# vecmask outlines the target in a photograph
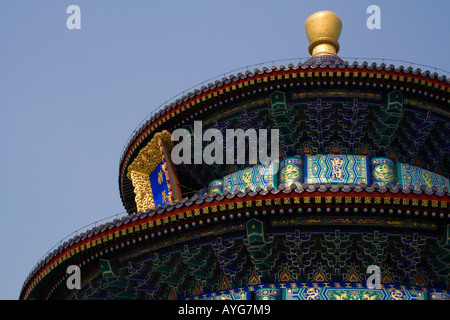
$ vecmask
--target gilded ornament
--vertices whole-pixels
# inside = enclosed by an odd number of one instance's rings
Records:
[[[170,132],[165,130],[155,134],[151,140],[139,153],[132,163],[128,167],[127,177],[131,180],[134,188],[136,206],[138,211],[144,212],[155,207],[154,199],[149,178],[150,173],[155,169],[162,160],[163,156],[159,142],[161,140],[169,153],[173,147],[173,143]],[[163,203],[171,202],[171,197],[164,192],[163,197]],[[158,183],[163,183],[163,171],[161,170],[158,175]]]
[[[432,186],[432,181],[431,183],[432,178],[432,174],[431,173],[426,171],[422,171],[422,176],[423,180],[426,184],[427,188],[431,188]]]
[[[135,200],[138,211],[145,211],[150,208],[154,208],[154,202],[150,182],[148,175],[135,171],[131,171],[130,176],[134,188],[135,196]]]
[[[330,11],[319,11],[308,17],[305,23],[305,30],[310,43],[308,49],[309,53],[313,56],[320,55],[337,55],[340,48],[338,41],[342,28],[342,23],[339,17],[334,13]]]
[[[300,172],[298,167],[292,164],[288,164],[282,169],[281,174],[281,180],[284,181],[285,184],[289,186],[297,180],[298,180],[300,176]]]
[[[162,191],[163,203],[170,203],[170,199],[169,195],[166,195],[166,191],[164,191],[166,190]]]
[[[381,164],[383,165],[376,166],[373,173],[374,177],[375,178],[386,183],[394,181],[394,174],[393,169],[389,166],[385,164]]]
[[[158,183],[161,184],[162,184],[162,183],[164,180],[163,175],[164,173],[162,169],[161,169],[158,174]]]
[[[339,157],[332,157],[330,160],[330,161],[332,165],[332,170],[331,177],[337,180],[342,180],[344,177],[344,173],[342,169],[343,163],[344,165],[344,160]]]
[[[310,288],[306,290],[306,300],[319,300],[320,298],[319,293],[319,289],[314,288]]]

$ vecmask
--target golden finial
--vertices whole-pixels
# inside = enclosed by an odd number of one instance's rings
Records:
[[[309,53],[313,56],[322,55],[333,55],[337,56],[340,47],[338,41],[342,28],[342,23],[338,15],[330,11],[321,11],[315,13],[308,17],[305,23],[305,30],[310,43],[308,49]]]

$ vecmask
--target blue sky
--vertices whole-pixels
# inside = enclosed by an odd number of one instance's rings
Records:
[[[227,72],[237,68],[278,59],[308,57],[308,43],[304,30],[304,22],[309,15],[319,10],[331,10],[338,14],[343,22],[339,56],[395,59],[413,62],[413,67],[434,70],[416,65],[423,64],[450,71],[448,17],[450,10],[450,2],[445,0],[415,1],[385,0],[325,1],[281,0],[277,1],[251,0],[203,1],[73,0],[0,0],[0,192],[1,212],[0,235],[0,299],[17,299],[24,280],[37,262],[63,238],[89,224],[117,214],[121,217],[124,213],[118,189],[119,162],[123,148],[135,128],[158,106],[184,90],[213,77],[221,78]],[[66,27],[67,7],[74,4],[81,8],[81,30],[70,30]],[[377,4],[381,10],[381,30],[368,30],[366,8]],[[409,63],[392,62],[397,66]]]

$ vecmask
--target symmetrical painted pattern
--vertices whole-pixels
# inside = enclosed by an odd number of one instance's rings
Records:
[[[369,184],[370,179],[368,157],[364,156],[338,155],[314,155],[314,156],[305,156],[305,182],[309,184],[320,183],[318,184],[333,183],[342,183],[347,184],[351,183],[358,184]]]
[[[395,162],[391,159],[375,157],[371,159],[371,165],[372,171],[371,178],[373,183],[377,183],[378,185],[383,186],[387,184],[387,183],[394,184],[397,182],[395,171]],[[417,185],[420,186],[420,184]]]
[[[279,176],[279,183],[289,187],[292,184],[299,184],[303,183],[303,159],[298,157],[291,157],[289,158],[285,158],[280,161]]]
[[[448,300],[450,297],[447,293],[437,292],[433,292],[429,293],[418,288],[412,288],[405,286],[383,285],[383,289],[367,289],[364,283],[353,282],[345,283],[325,283],[318,282],[314,283],[282,283],[257,285],[233,289],[189,298],[186,300],[251,300],[252,298],[256,300],[437,300],[438,296],[442,300]]]
[[[348,288],[349,286],[345,284],[339,284],[340,288],[335,286],[334,288],[315,287],[305,288],[286,289],[286,300],[425,300],[427,296],[427,292],[418,291],[414,291],[396,288],[388,289],[379,289],[372,290],[364,288],[364,284],[360,284],[360,288]]]
[[[247,188],[255,191],[257,187],[264,189],[282,184],[288,187],[292,184],[324,184],[328,183],[335,184],[370,184],[375,183],[380,186],[399,184],[406,188],[417,190],[422,187],[426,189],[437,188],[438,190],[449,189],[449,179],[442,176],[417,167],[402,163],[397,163],[389,158],[377,157],[331,154],[333,155],[308,155],[284,158],[280,162],[278,174],[272,166],[255,166],[238,171],[228,175],[221,179],[217,179],[208,184],[207,193],[228,191],[233,192],[237,190],[243,191]]]

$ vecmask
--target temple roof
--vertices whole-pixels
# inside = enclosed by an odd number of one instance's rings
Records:
[[[318,197],[333,196],[357,198],[358,197],[369,198],[422,199],[446,203],[450,195],[448,188],[439,190],[435,187],[428,189],[423,185],[417,190],[399,185],[394,186],[390,184],[379,187],[376,183],[370,186],[364,184],[358,185],[352,184],[348,185],[322,184],[310,185],[305,183],[301,185],[292,184],[288,187],[281,185],[276,189],[269,187],[265,190],[260,188],[254,190],[236,191],[232,193],[226,191],[222,194],[214,193],[210,196],[206,195],[193,197],[161,206],[142,212],[125,216],[95,227],[80,234],[68,240],[59,246],[38,263],[25,280],[21,293],[21,298],[26,298],[34,287],[40,283],[54,268],[69,259],[75,259],[76,263],[81,263],[93,255],[96,248],[87,245],[114,234],[123,234],[121,230],[129,230],[129,226],[139,225],[148,221],[162,221],[170,216],[175,217],[181,212],[195,211],[199,208],[204,208],[239,202],[254,202],[262,199]],[[436,215],[427,217],[441,222],[444,217]],[[159,228],[167,228],[168,221],[161,223]],[[343,206],[358,206],[356,202],[352,204],[347,203]],[[132,231],[124,238],[136,236]],[[55,286],[61,282],[52,278]],[[431,214],[434,209],[427,203]],[[399,202],[400,207],[404,207],[404,202]],[[52,289],[47,284],[47,290]],[[448,210],[435,207],[439,210]],[[189,218],[185,216],[182,221]],[[407,214],[404,209],[402,214]],[[61,275],[65,277],[65,272]]]
[[[450,82],[446,76],[418,68],[382,64],[364,62],[360,64],[356,62],[341,61],[339,57],[322,55],[311,58],[303,63],[266,67],[228,76],[195,90],[168,104],[156,112],[133,134],[125,148],[120,161],[119,184],[122,200],[131,196],[128,188],[123,186],[130,184],[126,177],[126,169],[137,155],[139,151],[151,138],[155,132],[165,129],[171,131],[182,121],[192,122],[192,117],[204,116],[216,111],[210,107],[219,101],[230,101],[253,90],[263,88],[270,88],[274,90],[278,87],[284,88],[290,84],[303,84],[308,86],[301,90],[315,90],[315,88],[308,89],[309,85],[324,89],[333,85],[334,89],[345,86],[348,90],[359,90],[365,87],[383,92],[398,89],[409,95],[429,101],[429,105],[436,104],[439,108],[428,109],[423,111],[439,112],[439,117],[450,117],[450,113],[446,107],[450,102],[448,95],[450,88]]]
[[[229,76],[203,86],[188,93],[161,108],[151,115],[147,121],[139,128],[129,140],[124,149],[125,151],[121,158],[122,162],[131,146],[143,131],[156,120],[162,116],[176,109],[190,100],[196,98],[200,97],[221,87],[230,84],[237,83],[242,80],[250,79],[262,75],[268,75],[279,72],[300,71],[319,71],[325,69],[331,69],[337,71],[353,70],[361,72],[393,72],[399,76],[414,76],[426,81],[437,81],[448,88],[450,81],[445,75],[430,71],[419,68],[405,67],[401,65],[397,66],[390,64],[388,65],[384,63],[378,64],[375,61],[369,64],[366,60],[361,64],[355,61],[351,63],[335,56],[317,56],[311,58],[304,62],[300,62],[295,66],[292,62],[287,66],[283,65],[277,66],[273,64],[271,68],[265,67],[261,69],[255,68],[253,72],[248,69],[245,73],[240,72],[236,75],[233,74]]]
[[[450,215],[448,205],[450,194],[448,187],[439,190],[435,187],[427,188],[423,185],[418,188],[399,185],[357,184],[310,184],[295,185],[250,189],[228,192],[197,195],[113,220],[85,231],[64,242],[38,262],[25,280],[20,295],[21,299],[50,297],[67,277],[65,268],[68,264],[87,265],[117,247],[144,237],[168,236],[161,247],[167,247],[174,244],[178,246],[188,238],[171,237],[172,233],[185,232],[189,223],[193,226],[199,224],[202,213],[222,224],[236,214],[243,215],[260,210],[276,212],[275,208],[301,214],[302,210],[322,209],[341,208],[348,211],[353,208],[355,216],[367,216],[371,207],[374,215],[396,214],[398,220],[408,218],[408,223],[389,226],[401,231],[424,230],[420,223],[430,222],[434,229],[423,231],[436,235],[443,231],[439,228],[448,222]],[[156,111],[134,133],[125,147],[120,161],[119,184],[122,200],[130,213],[130,203],[134,202],[131,182],[127,178],[127,169],[139,152],[157,132],[174,129],[203,113],[214,115],[213,104],[219,101],[233,101],[257,91],[262,92],[261,88],[276,90],[296,84],[304,83],[303,92],[314,91],[307,86],[327,87],[330,83],[335,87],[344,87],[356,91],[363,86],[386,93],[398,90],[437,104],[439,108],[432,108],[429,103],[424,110],[436,112],[445,119],[450,119],[449,103],[450,81],[446,76],[416,68],[364,62],[361,64],[342,60],[337,54],[339,50],[338,40],[342,26],[339,17],[331,12],[320,12],[309,17],[305,26],[310,44],[308,49],[312,56],[302,63],[259,68],[224,77],[186,94]],[[450,128],[447,121],[442,128],[436,128],[430,140],[439,140],[439,145],[430,150],[443,149],[439,156],[448,158],[448,140],[445,136]],[[411,119],[407,117],[415,114],[415,109],[403,117],[403,113],[397,119],[397,128],[403,119],[408,128],[419,128],[427,121],[421,113]],[[433,119],[433,127],[423,131],[420,147],[428,142],[427,138],[437,121]],[[129,260],[149,252],[128,251],[124,257]],[[402,132],[401,143],[407,145],[412,136]],[[308,108],[316,110],[317,104],[304,107],[301,112],[306,113]],[[312,126],[316,123],[310,119],[304,122]],[[152,244],[149,250],[154,251],[160,248]],[[348,122],[359,122],[351,117],[346,117]],[[201,237],[209,237],[211,233],[205,232]],[[361,126],[367,126],[367,121],[360,121]],[[261,98],[254,95],[249,99]],[[345,109],[341,115],[347,116]],[[374,117],[373,113],[364,117]],[[375,141],[378,135],[370,138]]]
[[[291,63],[287,66],[283,65],[277,66],[273,65],[271,68],[265,67],[261,69],[255,68],[253,72],[249,70],[244,73],[240,72],[236,75],[231,75],[223,78],[186,94],[161,108],[151,115],[140,128],[137,129],[126,145],[120,161],[122,163],[125,159],[130,149],[137,139],[142,133],[146,129],[161,117],[177,109],[190,100],[198,98],[223,86],[239,82],[242,80],[249,80],[258,76],[264,75],[268,75],[279,72],[284,72],[301,71],[305,72],[310,71],[319,71],[325,69],[331,69],[335,71],[339,71],[354,70],[360,72],[375,72],[383,73],[384,71],[394,73],[398,76],[413,76],[426,81],[431,81],[439,83],[447,89],[450,87],[450,79],[444,75],[419,68],[405,67],[401,65],[397,67],[391,64],[388,65],[384,63],[378,64],[375,62],[369,63],[365,61],[361,64],[355,61],[351,63],[334,56],[319,56],[308,59],[306,62],[300,62],[296,65]],[[449,91],[444,90],[444,95]],[[424,88],[428,87],[425,84]]]

